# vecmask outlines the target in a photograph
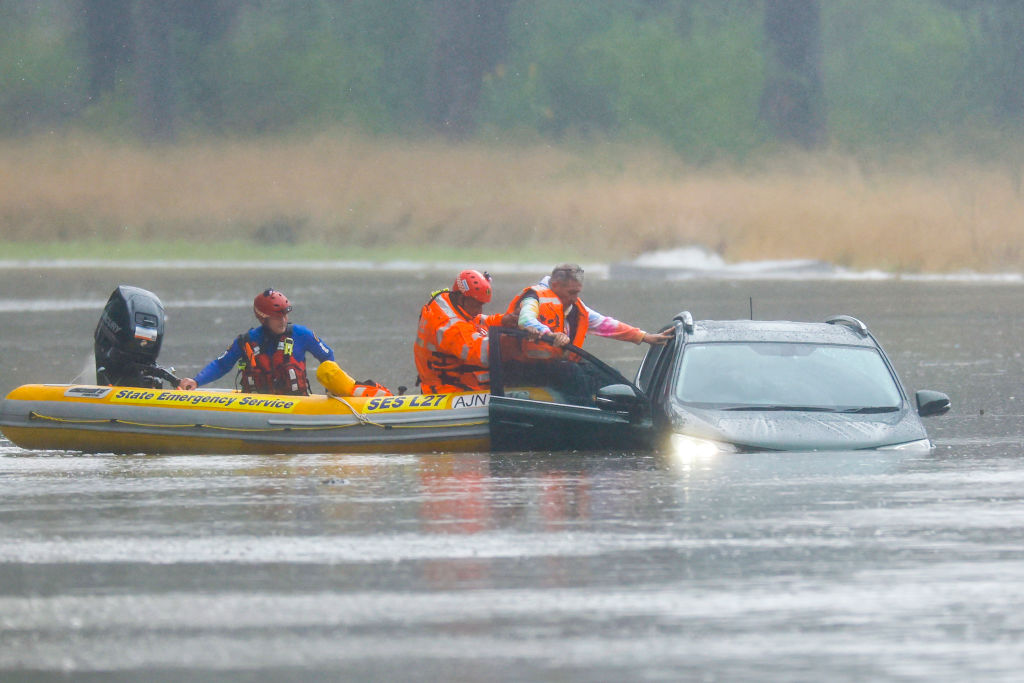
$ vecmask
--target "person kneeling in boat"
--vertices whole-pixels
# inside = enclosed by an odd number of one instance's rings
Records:
[[[463,270],[456,277],[452,288],[435,291],[420,312],[417,338],[414,347],[414,356],[421,392],[425,394],[452,393],[463,391],[487,390],[489,386],[489,351],[488,326],[514,325],[515,318],[501,314],[482,315],[483,306],[491,300],[492,293],[489,274],[474,270]]]
[[[240,369],[241,391],[248,393],[261,393],[295,395],[306,395],[310,393],[309,383],[306,371],[305,356],[308,352],[321,362],[334,361],[334,351],[308,327],[290,323],[287,317],[293,308],[284,294],[274,289],[267,289],[254,298],[253,311],[260,325],[237,337],[225,352],[205,366],[195,377],[182,379],[178,389],[191,390],[219,379],[238,363]]]

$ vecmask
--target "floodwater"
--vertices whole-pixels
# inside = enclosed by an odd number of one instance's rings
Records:
[[[589,277],[584,297],[594,308],[651,329],[685,308],[702,318],[756,318],[818,320],[839,312],[861,317],[884,343],[909,390],[936,389],[952,396],[951,413],[925,421],[937,447],[929,456],[881,453],[735,455],[689,463],[649,454],[486,455],[125,456],[28,453],[0,440],[0,680],[87,680],[719,681],[1018,680],[1024,668],[1024,433],[1021,344],[1024,301],[1021,282],[866,280],[625,282]],[[168,316],[161,363],[191,375],[250,324],[251,297],[267,285],[283,289],[297,306],[292,320],[312,325],[334,348],[343,368],[392,386],[413,384],[411,348],[417,310],[431,290],[450,284],[451,273],[344,271],[333,269],[68,268],[0,268],[0,391],[28,382],[90,381],[93,330],[105,299],[118,283],[145,287],[163,298]],[[595,339],[587,346],[630,376],[644,349]],[[506,273],[496,279],[496,300],[503,303],[538,274]]]

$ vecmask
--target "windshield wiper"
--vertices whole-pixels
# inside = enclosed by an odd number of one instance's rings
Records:
[[[777,404],[762,405],[750,404],[732,405],[719,408],[720,410],[729,411],[780,411],[803,412],[827,412],[857,414],[865,414],[895,412],[899,410],[898,406],[871,406],[848,408]]]
[[[899,410],[899,406],[866,406],[863,407],[844,409],[838,412],[857,414],[882,413],[891,412],[895,412]]]
[[[728,406],[720,409],[728,411],[783,411],[806,412],[837,412],[837,408],[818,406],[784,405],[759,405],[754,404],[750,405],[742,405]]]

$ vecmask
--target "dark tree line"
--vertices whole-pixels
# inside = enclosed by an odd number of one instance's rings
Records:
[[[241,7],[240,0],[88,0],[79,0],[79,10],[85,34],[88,75],[87,97],[94,99],[115,90],[118,71],[126,67],[135,67],[135,102],[140,133],[145,139],[168,142],[176,137],[180,103],[181,64],[174,43],[174,35],[181,30],[192,30],[205,44],[222,36]]]
[[[182,62],[177,56],[173,37],[185,28],[196,33],[203,44],[219,38],[242,8],[242,0],[79,0],[87,47],[89,98],[96,98],[116,88],[115,73],[132,64],[136,78],[136,103],[140,132],[147,139],[166,141],[176,137]],[[434,129],[454,138],[461,138],[472,132],[474,117],[484,73],[493,69],[501,57],[505,45],[507,15],[513,0],[431,0],[428,14],[431,24],[432,43],[428,75],[423,92],[423,104],[427,119]]]
[[[633,108],[653,102],[662,107],[643,120],[665,123],[673,116],[671,93],[656,93],[625,105],[612,98],[637,95],[643,83],[623,90],[623,72],[603,83],[601,73],[552,72],[552,57],[571,53],[577,67],[601,63],[614,70],[619,57],[643,64],[643,55],[613,52],[633,49],[616,37],[616,24],[656,25],[673,26],[680,47],[708,28],[707,15],[720,23],[745,20],[756,13],[760,18],[761,84],[749,108],[770,138],[810,149],[827,143],[831,135],[826,63],[829,52],[823,25],[826,14],[888,11],[884,4],[863,9],[850,2],[823,3],[819,0],[620,0],[610,4],[574,0],[206,0],[75,0],[73,16],[82,45],[84,109],[114,96],[130,104],[140,137],[152,141],[171,141],[188,125],[229,130],[239,118],[257,131],[268,125],[289,126],[289,116],[309,108],[319,88],[336,89],[319,120],[356,115],[364,122],[391,116],[385,128],[424,127],[457,140],[474,135],[488,92],[485,86],[503,68],[512,50],[518,50],[517,95],[506,96],[507,118],[536,116],[546,108],[559,107],[549,131],[592,125],[611,130],[633,116]],[[922,17],[939,10],[960,16],[971,44],[971,57],[962,74],[947,74],[973,95],[972,104],[962,109],[987,109],[993,118],[1024,129],[1024,3],[1020,0],[923,0],[911,9]],[[541,27],[530,18],[560,19],[560,14],[585,17],[565,24],[578,31],[605,30],[602,44],[584,33],[565,36],[564,46],[531,44]],[[247,53],[239,33],[284,31],[275,54]],[[523,50],[538,50],[548,69],[537,83]],[[684,91],[702,74],[692,71],[661,79]],[[308,77],[313,73],[345,72],[347,78]],[[261,88],[266,110],[245,118],[246,110],[260,109]],[[312,32],[323,42],[307,45],[298,46]],[[0,0],[0,11],[17,5],[17,0]],[[344,50],[323,49],[332,40]],[[671,45],[653,45],[672,56]],[[900,32],[893,28],[890,40],[900,40]],[[261,81],[268,66],[274,75]]]
[[[78,0],[87,43],[88,69],[88,94],[92,99],[115,89],[115,74],[126,65],[133,65],[137,79],[135,101],[141,135],[150,140],[168,141],[177,134],[181,61],[177,58],[173,37],[179,29],[195,30],[203,43],[218,39],[241,9],[241,0]],[[429,0],[431,47],[423,105],[432,128],[453,138],[462,138],[472,133],[484,75],[499,63],[506,47],[508,14],[515,0]],[[771,65],[762,100],[762,116],[781,139],[812,147],[824,141],[825,122],[821,67],[820,13],[819,0],[766,0],[764,25]],[[664,0],[647,0],[651,5],[665,5]]]
[[[472,131],[484,75],[495,68],[503,56],[506,45],[508,12],[514,0],[435,0],[432,4],[433,43],[426,96],[430,122],[435,129],[455,138],[465,137]]]
[[[764,31],[766,42],[766,76],[761,101],[761,116],[780,140],[795,143],[806,148],[818,147],[826,141],[826,120],[824,87],[822,69],[821,14],[819,0],[765,0],[764,19]]]
[[[1019,121],[1024,117],[1024,3],[1019,0],[993,0],[973,9],[979,13],[981,30],[991,47],[985,53],[983,69],[989,72],[992,82],[999,84],[995,98],[997,112],[1004,120]]]

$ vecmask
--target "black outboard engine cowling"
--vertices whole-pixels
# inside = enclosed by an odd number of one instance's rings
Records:
[[[122,285],[114,290],[107,302],[94,334],[94,349],[97,383],[103,385],[128,386],[150,388],[162,388],[161,379],[166,379],[175,387],[178,380],[168,371],[156,365],[164,333],[164,309],[161,301],[155,294],[137,287]]]

